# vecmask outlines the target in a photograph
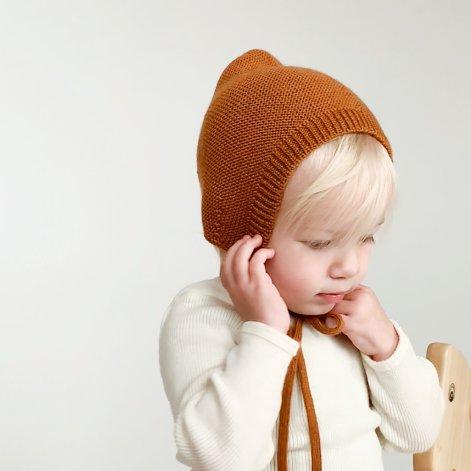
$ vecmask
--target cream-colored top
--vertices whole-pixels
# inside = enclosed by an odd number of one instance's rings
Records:
[[[263,322],[242,320],[235,310],[228,292],[217,277],[189,284],[177,293],[166,310],[161,323],[159,341],[159,363],[165,391],[172,410],[177,460],[197,471],[261,471],[276,470],[276,450],[279,412],[285,375],[291,359],[298,351],[300,343]],[[399,343],[393,354],[385,360],[376,362],[358,350],[345,335],[331,336],[320,333],[307,323],[303,325],[302,346],[319,428],[323,471],[383,471],[382,450],[414,453],[429,450],[438,435],[443,417],[445,401],[434,365],[424,357],[416,355],[409,339],[397,322],[391,319],[399,335]],[[295,378],[291,406],[288,447],[288,470],[311,471],[310,447],[307,418],[298,379]]]

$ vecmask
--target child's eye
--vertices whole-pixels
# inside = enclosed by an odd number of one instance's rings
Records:
[[[308,241],[308,246],[314,249],[321,249],[329,245],[331,241]]]
[[[308,246],[316,250],[322,249],[322,248],[326,247],[331,244],[331,241],[307,241]],[[367,242],[375,243],[375,240],[373,234],[362,239],[361,243],[369,243]]]
[[[370,235],[363,239],[363,242],[370,242],[375,243],[375,240],[373,235]]]

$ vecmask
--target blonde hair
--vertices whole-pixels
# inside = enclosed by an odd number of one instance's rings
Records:
[[[284,230],[290,231],[302,226],[314,230],[331,231],[331,242],[341,245],[353,243],[374,232],[379,223],[388,221],[396,196],[396,172],[390,157],[385,148],[376,138],[364,133],[348,133],[321,145],[305,158],[288,181],[276,223],[282,225]],[[224,249],[214,246],[221,261],[225,253]]]

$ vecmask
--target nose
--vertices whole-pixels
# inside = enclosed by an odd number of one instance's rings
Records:
[[[352,248],[343,250],[338,252],[331,264],[329,269],[329,273],[332,278],[351,278],[357,275],[360,269],[360,262],[358,250],[355,246]]]

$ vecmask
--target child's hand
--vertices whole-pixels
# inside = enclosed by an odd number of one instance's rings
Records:
[[[334,307],[330,312],[334,312],[340,315],[344,321],[344,325],[342,331],[360,351],[369,356],[376,361],[381,361],[390,357],[395,350],[399,340],[398,335],[393,324],[387,316],[374,292],[369,287],[360,284],[356,289],[349,293],[338,303]],[[328,318],[325,323],[329,326],[330,321]]]
[[[262,322],[271,326],[286,334],[290,325],[290,318],[287,306],[266,271],[264,265],[267,258],[273,257],[275,252],[273,248],[260,248],[252,255],[254,250],[262,241],[262,237],[258,234],[253,237],[245,236],[234,243],[229,249],[221,265],[220,274],[221,282],[229,293],[237,312],[244,321],[252,320]]]

